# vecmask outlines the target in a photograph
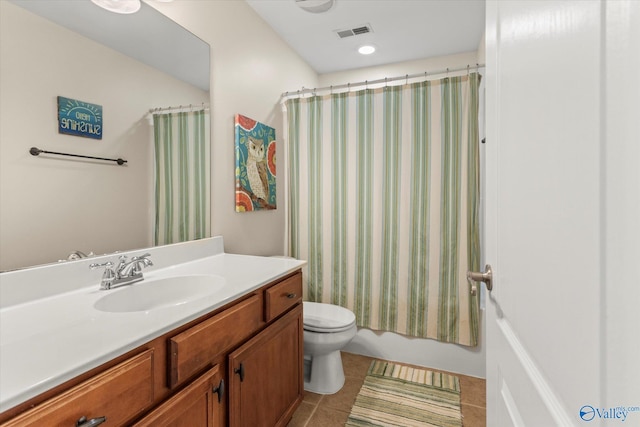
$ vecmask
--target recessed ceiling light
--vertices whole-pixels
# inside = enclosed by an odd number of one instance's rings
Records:
[[[131,14],[136,12],[140,9],[141,5],[140,0],[90,0],[95,4],[109,11],[122,14]]]
[[[308,12],[315,13],[323,13],[329,10],[334,5],[334,0],[295,0],[296,5],[302,9]]]
[[[364,45],[359,48],[358,51],[360,54],[367,55],[374,53],[376,49],[374,46],[370,45]]]

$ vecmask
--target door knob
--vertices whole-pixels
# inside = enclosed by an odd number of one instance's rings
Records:
[[[483,282],[485,283],[488,291],[491,291],[493,287],[492,280],[492,270],[491,265],[487,264],[484,272],[477,272],[467,271],[467,278],[472,281]]]

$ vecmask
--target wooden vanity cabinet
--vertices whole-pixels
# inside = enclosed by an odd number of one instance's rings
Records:
[[[248,294],[231,303],[159,337],[103,365],[0,414],[0,427],[33,426],[82,426],[81,418],[85,416],[87,421],[107,417],[104,422],[85,425],[126,426],[216,427],[229,425],[238,427],[285,426],[303,398],[302,274],[298,271]]]

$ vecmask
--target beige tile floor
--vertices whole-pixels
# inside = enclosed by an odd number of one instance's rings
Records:
[[[303,401],[287,427],[326,427],[343,426],[348,418],[351,408],[362,385],[371,362],[374,358],[343,352],[342,357],[345,376],[345,385],[339,392],[333,395],[322,395],[306,392]],[[486,405],[485,380],[467,376],[454,374],[460,378],[461,394],[461,405],[464,427],[486,427]]]

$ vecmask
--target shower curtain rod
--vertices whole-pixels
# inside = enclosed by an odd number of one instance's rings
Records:
[[[202,103],[201,105],[192,105],[194,104],[175,106],[154,108],[149,110],[149,114],[159,114],[167,112],[175,112],[196,111],[203,110],[207,111],[210,105]]]
[[[294,92],[286,92],[281,94],[281,103],[291,98],[302,97],[306,94],[311,94],[316,95],[320,92],[324,92],[328,91],[332,93],[337,90],[339,91],[345,89],[349,92],[352,88],[372,85],[387,84],[393,82],[404,80],[407,84],[409,80],[420,78],[426,80],[430,77],[439,76],[455,72],[464,71],[478,70],[485,67],[485,64],[480,64],[476,63],[474,66],[468,65],[464,67],[450,68],[435,71],[413,74],[407,74],[403,76],[399,76],[368,81],[364,81],[311,89],[302,87],[302,89]]]

